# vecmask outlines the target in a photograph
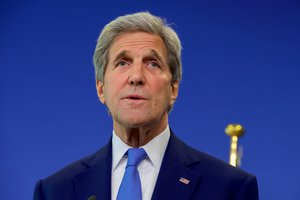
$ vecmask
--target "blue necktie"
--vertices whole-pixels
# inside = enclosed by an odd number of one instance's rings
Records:
[[[117,199],[118,200],[142,200],[142,196],[141,183],[139,175],[137,168],[138,164],[145,158],[146,154],[145,150],[141,148],[131,148],[127,151],[128,155],[128,159],[124,176],[118,192]]]

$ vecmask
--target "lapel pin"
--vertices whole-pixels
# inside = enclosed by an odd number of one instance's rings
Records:
[[[190,181],[189,180],[182,177],[178,180],[181,182],[186,185],[188,185]]]
[[[91,196],[86,200],[97,200],[97,197],[95,195],[93,195]]]

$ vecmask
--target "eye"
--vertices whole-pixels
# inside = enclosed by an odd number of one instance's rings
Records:
[[[116,67],[124,67],[128,65],[130,63],[126,62],[128,61],[122,60],[121,61],[117,63]]]
[[[161,66],[155,61],[151,61],[146,65],[148,65],[153,68],[158,68]]]

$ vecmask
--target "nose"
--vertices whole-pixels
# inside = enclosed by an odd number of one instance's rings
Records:
[[[136,86],[140,86],[145,84],[145,77],[144,70],[142,64],[138,63],[133,65],[130,71],[129,80],[128,80],[130,85]]]

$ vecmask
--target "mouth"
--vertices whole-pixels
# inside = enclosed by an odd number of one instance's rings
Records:
[[[127,96],[123,99],[132,100],[145,100],[147,99],[142,96],[138,95],[129,95]]]

